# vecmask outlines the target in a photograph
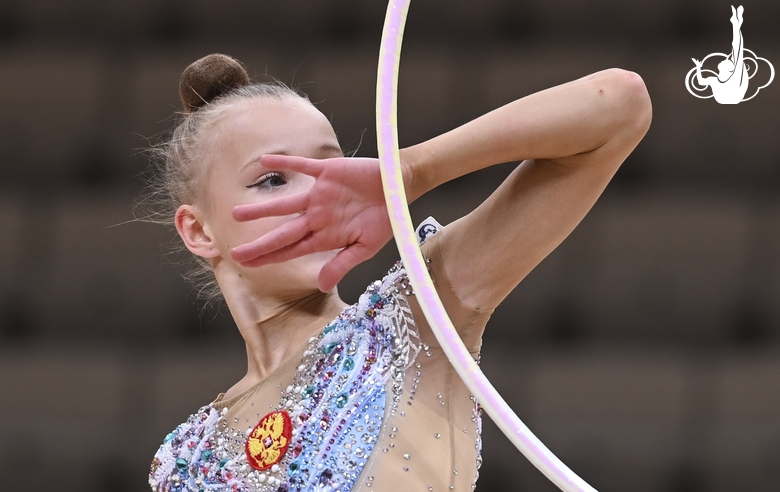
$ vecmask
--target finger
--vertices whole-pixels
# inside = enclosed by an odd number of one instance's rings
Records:
[[[305,174],[316,177],[321,173],[323,166],[322,161],[296,156],[290,156],[278,154],[268,154],[261,156],[261,165],[269,170],[288,170]]]
[[[352,268],[373,256],[373,254],[366,246],[356,243],[342,250],[331,260],[323,266],[318,277],[318,287],[323,292],[328,292],[334,288],[338,283]]]
[[[234,207],[232,214],[234,219],[240,222],[253,220],[264,217],[289,215],[305,211],[308,206],[309,202],[307,193],[300,193],[295,195],[275,198],[266,202],[260,203],[241,205]]]
[[[311,236],[285,247],[262,256],[240,263],[244,266],[249,267],[259,267],[267,264],[284,262],[292,259],[313,253],[317,251],[316,241]]]
[[[260,256],[265,255],[288,246],[304,238],[309,232],[308,222],[302,218],[298,218],[288,222],[270,232],[251,242],[232,249],[230,254],[233,259],[241,263],[247,262]]]

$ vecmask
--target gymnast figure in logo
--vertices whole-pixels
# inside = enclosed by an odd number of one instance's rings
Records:
[[[732,16],[730,20],[733,26],[732,53],[718,64],[719,74],[715,77],[703,77],[701,68],[703,62],[696,59],[692,59],[696,66],[696,80],[703,87],[710,86],[716,101],[722,104],[737,104],[742,101],[747,91],[749,81],[748,70],[744,58],[744,44],[741,30],[744,9],[741,5],[735,10],[732,5]]]

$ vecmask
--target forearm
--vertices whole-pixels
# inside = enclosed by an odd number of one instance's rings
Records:
[[[401,155],[407,179],[407,192],[411,201],[443,183],[474,171],[499,163],[529,159],[543,159],[552,161],[596,149],[605,143],[622,129],[631,118],[632,107],[647,104],[645,88],[637,75],[618,70],[608,70],[519,99],[438,137],[403,150]]]
[[[697,66],[696,69],[696,77],[697,81],[701,86],[705,86],[708,85],[705,79],[702,77],[701,66]]]

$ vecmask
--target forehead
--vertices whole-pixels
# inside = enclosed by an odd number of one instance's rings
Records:
[[[336,135],[328,119],[315,107],[305,99],[290,96],[281,99],[269,98],[258,98],[242,101],[228,111],[218,125],[214,149],[217,153],[236,161],[242,162],[270,153],[281,153],[312,157],[323,147],[339,147]]]

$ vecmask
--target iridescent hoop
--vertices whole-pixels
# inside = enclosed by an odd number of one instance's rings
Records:
[[[416,240],[407,202],[401,170],[397,128],[397,87],[401,48],[406,17],[411,0],[389,0],[383,31],[379,56],[376,105],[378,150],[385,196],[394,234],[401,258],[416,294],[417,299],[436,337],[450,361],[469,389],[492,419],[510,440],[534,465],[562,490],[568,492],[595,491],[548,450],[544,445],[515,414],[489,382],[470,355],[453,326],[435,290]]]

